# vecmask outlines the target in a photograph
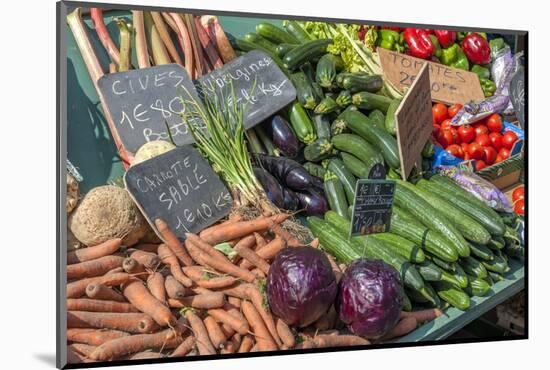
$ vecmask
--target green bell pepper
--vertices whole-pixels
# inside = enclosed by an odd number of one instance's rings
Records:
[[[506,47],[506,43],[505,43],[503,38],[495,38],[497,39],[490,40],[489,43],[491,51],[491,54],[494,54],[500,50]]]
[[[438,40],[436,36],[432,34],[429,34],[430,38],[434,46],[434,50],[433,55],[438,58],[440,58],[441,57],[442,49]]]
[[[382,29],[378,31],[378,37],[377,42],[380,47],[385,49],[394,51],[403,52],[404,50],[403,42],[403,38],[401,34],[395,31],[387,29]]]
[[[469,64],[468,60],[466,56],[458,44],[456,43],[446,49],[442,49],[441,52],[440,60],[442,64],[455,68],[462,69],[468,71],[469,69]]]
[[[480,84],[483,91],[485,97],[488,97],[493,96],[496,90],[496,85],[494,82],[487,78],[480,78]]]
[[[471,69],[471,72],[476,73],[479,77],[479,79],[490,79],[490,72],[488,68],[478,65],[473,65]]]

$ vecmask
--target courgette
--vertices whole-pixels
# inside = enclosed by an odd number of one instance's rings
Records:
[[[338,95],[336,99],[336,103],[342,108],[344,108],[350,105],[351,103],[351,93],[347,90],[341,90]]]
[[[470,243],[470,246],[471,254],[476,257],[480,259],[489,261],[493,259],[494,255],[490,248],[485,245],[481,245],[476,243]]]
[[[363,256],[357,252],[356,247],[352,247],[352,242],[343,236],[333,225],[322,219],[314,216],[312,216],[307,218],[307,223],[308,227],[315,236],[319,238],[320,245],[339,261],[347,264],[358,258]]]
[[[360,179],[368,179],[371,170],[374,165],[367,165],[362,161],[353,155],[344,152],[340,152],[340,155],[344,164],[349,171],[355,176]]]
[[[468,275],[474,276],[481,279],[485,278],[487,275],[487,271],[483,264],[479,261],[472,257],[467,257],[459,260],[459,264]]]
[[[433,262],[438,266],[444,270],[453,272],[456,271],[456,263],[452,262],[445,261],[430,253],[426,251],[425,255],[427,259],[431,260]]]
[[[382,95],[380,95],[365,91],[360,92],[356,93],[352,96],[352,103],[361,109],[366,110],[370,110],[377,109],[381,110],[385,114],[386,114],[392,101],[392,99]],[[345,77],[344,80],[349,77]]]
[[[342,184],[336,175],[335,175],[329,170],[325,173],[324,182],[324,187],[325,195],[329,203],[330,209],[334,211],[344,218],[348,218],[348,204],[346,198],[346,194]]]
[[[468,284],[467,279],[464,279],[464,277],[458,276],[447,271],[442,269],[441,281],[445,281],[454,285],[460,288],[466,288]]]
[[[270,23],[263,22],[256,25],[256,32],[263,37],[277,44],[285,43],[294,44],[299,44],[298,39],[291,34],[280,28]]]
[[[326,171],[326,169],[322,166],[321,165],[310,162],[306,162],[302,165],[308,172],[308,173],[312,175],[320,178],[324,178]]]
[[[290,79],[296,90],[297,99],[301,103],[304,108],[310,109],[314,109],[318,102],[314,93],[311,85],[307,77],[304,72],[300,71],[292,74],[291,75]]]
[[[411,262],[417,263],[421,263],[425,260],[425,256],[423,250],[417,245],[413,242],[398,235],[389,232],[387,233],[379,233],[373,234],[370,236],[382,241],[389,247],[406,259]]]
[[[296,101],[292,104],[290,106],[288,115],[290,123],[298,139],[299,140],[307,145],[307,144],[311,143],[317,139],[316,135],[314,131],[312,123],[308,115],[300,103]]]
[[[510,269],[508,263],[504,257],[499,253],[495,253],[494,259],[490,261],[483,261],[481,262],[485,269],[496,273],[503,274],[507,273]]]
[[[426,281],[437,281],[441,280],[443,270],[436,265],[432,262],[428,260],[426,260],[421,263],[416,265],[416,267],[422,277]]]
[[[380,110],[376,109],[374,110],[373,110],[369,113],[368,117],[372,125],[383,131],[386,131],[384,123],[385,119],[385,115]]]
[[[342,80],[340,86],[345,89],[350,91],[351,93],[364,92],[375,93],[379,91],[383,86],[383,81],[380,75],[370,75],[366,73],[359,72],[357,73],[352,73],[342,76]]]
[[[270,51],[270,52],[278,55],[276,48],[277,48],[277,45],[265,38],[253,32],[248,32],[250,33],[245,34],[244,39],[249,42],[256,44]]]
[[[461,289],[447,282],[434,282],[433,285],[439,297],[443,300],[447,302],[452,306],[464,311],[470,307],[471,302],[469,296]]]
[[[337,118],[332,122],[331,127],[331,135],[333,136],[344,133],[351,133],[351,131],[348,127],[346,121],[340,118]]]
[[[465,290],[469,295],[474,296],[484,296],[488,293],[491,288],[491,286],[488,282],[483,279],[471,276],[468,276],[469,283]]]
[[[504,248],[506,244],[504,239],[503,237],[499,237],[493,236],[493,238],[489,241],[488,246],[490,248],[493,250],[499,250]]]
[[[287,32],[295,38],[300,43],[304,43],[312,40],[312,38],[302,27],[302,26],[295,21],[291,20],[288,20],[283,22],[283,26]]]
[[[299,45],[295,44],[282,43],[278,45],[277,45],[275,49],[276,54],[281,58],[282,58],[291,50],[297,47]]]
[[[402,101],[401,99],[393,99],[388,108],[385,118],[385,125],[386,131],[394,136],[395,136],[397,131],[395,123],[395,114]]]
[[[338,177],[342,184],[344,188],[346,195],[347,200],[350,205],[353,205],[355,197],[356,179],[353,175],[339,158],[333,158],[328,161],[328,169]],[[347,215],[351,215],[349,211]]]
[[[360,136],[353,134],[340,134],[332,137],[331,140],[335,148],[342,151],[353,155],[357,158],[361,160],[367,165],[371,167],[377,163],[383,163],[382,157],[377,150]]]
[[[460,264],[456,263],[454,263],[454,270],[453,275],[459,282],[459,286],[462,288],[466,287],[468,283],[467,275],[465,271],[463,269]]]
[[[402,310],[406,312],[408,312],[412,311],[412,304],[410,298],[405,294],[403,294],[403,301]]]
[[[294,69],[298,67],[307,61],[312,60],[323,55],[326,51],[327,46],[332,43],[332,39],[320,39],[318,40],[309,41],[300,45],[294,49],[288,52],[283,59],[284,65],[289,69]]]
[[[343,68],[343,64],[342,59],[338,56],[329,53],[322,56],[319,60],[317,64],[316,71],[316,82],[322,87],[328,89],[332,89],[337,86],[334,85],[337,72]]]
[[[318,139],[309,144],[305,146],[303,154],[306,161],[314,162],[318,162],[329,157],[331,155],[333,146],[329,140],[325,138],[318,138]]]
[[[290,76],[290,74],[287,68],[277,54],[267,49],[262,46],[241,39],[235,38],[230,38],[230,42],[233,48],[239,50],[247,52],[258,49],[262,51],[268,55],[277,65],[281,69],[285,75]]]
[[[336,100],[332,97],[325,94],[325,97],[319,103],[315,108],[314,111],[317,114],[326,114],[334,112],[340,109],[340,107],[336,102]]]

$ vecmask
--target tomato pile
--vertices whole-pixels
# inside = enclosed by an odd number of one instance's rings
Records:
[[[524,197],[525,199],[524,190],[524,186],[522,185],[514,189],[512,193],[512,200],[514,204],[514,212],[519,215],[524,215]]]
[[[503,133],[503,125],[502,120],[499,114],[493,114],[471,125],[465,125],[456,127],[451,125],[451,120],[458,112],[462,108],[462,104],[455,104],[448,107],[441,103],[437,103],[432,106],[433,130],[433,136],[439,145],[447,151],[456,157],[465,160],[475,160],[475,166],[478,171],[486,167],[502,161],[510,157],[510,152],[518,137],[513,131],[507,131]]]

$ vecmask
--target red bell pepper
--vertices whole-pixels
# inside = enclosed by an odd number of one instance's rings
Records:
[[[456,38],[456,33],[455,31],[443,30],[434,30],[434,33],[440,44],[442,48],[446,48],[450,46],[455,42]]]
[[[480,35],[478,33],[472,32],[465,37],[462,41],[462,48],[465,54],[469,61],[475,64],[484,65],[490,63],[490,47],[488,41]]]
[[[387,29],[400,33],[402,29],[403,28],[397,27],[388,26],[384,26],[380,28],[385,29]]]
[[[430,59],[434,51],[434,46],[430,38],[429,34],[426,30],[422,29],[412,28],[406,28],[403,33],[404,39],[408,47],[407,51],[409,55],[419,58],[426,59]]]

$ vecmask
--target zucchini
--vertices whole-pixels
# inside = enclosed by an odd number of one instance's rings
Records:
[[[467,258],[460,259],[458,263],[468,275],[474,276],[481,279],[485,278],[487,275],[487,271],[483,264],[479,261],[472,257],[465,257]]]
[[[500,274],[496,272],[490,271],[488,271],[488,275],[493,281],[496,285],[497,282],[505,280],[503,276]]]
[[[443,300],[447,302],[451,305],[461,310],[467,310],[470,306],[471,301],[468,295],[461,289],[447,282],[434,282],[434,287],[439,297]]]
[[[324,187],[325,195],[329,203],[330,209],[334,211],[344,218],[348,218],[348,204],[346,199],[346,195],[342,184],[336,175],[335,175],[329,170],[325,173],[324,182]]]
[[[494,255],[490,248],[485,245],[481,245],[476,243],[470,243],[470,246],[471,254],[476,257],[480,259],[489,261],[493,259]]]
[[[264,128],[259,125],[258,125],[254,127],[254,129],[256,134],[263,146],[265,148],[268,155],[273,156],[277,155],[278,157],[278,151],[275,147],[273,143],[266,132],[265,132]]]
[[[421,248],[413,242],[400,236],[396,234],[390,233],[377,233],[370,236],[374,238],[382,241],[387,246],[406,259],[411,262],[417,263],[421,263],[425,260],[425,256]]]
[[[267,39],[253,32],[248,32],[250,33],[245,34],[244,38],[245,40],[263,47],[264,48],[270,51],[270,52],[278,55],[277,50],[276,52],[277,45],[273,43]]]
[[[324,178],[326,171],[326,169],[322,166],[321,165],[310,162],[306,162],[302,165],[308,172],[308,173],[312,175],[320,178]]]
[[[355,198],[356,179],[353,175],[339,158],[331,158],[328,163],[328,170],[335,174],[341,182],[343,186],[345,191],[348,204],[353,205]],[[351,216],[351,213],[348,212],[348,215]]]
[[[488,282],[483,279],[477,278],[472,276],[468,276],[469,283],[468,287],[465,288],[465,291],[471,296],[484,296],[488,293],[491,288],[491,286]]]
[[[337,118],[332,122],[331,127],[331,135],[333,136],[338,135],[344,133],[351,133],[351,132],[348,127],[346,121],[340,118]]]
[[[364,162],[367,165],[371,167],[377,163],[383,163],[382,157],[375,148],[361,137],[354,134],[340,134],[332,137],[332,142],[335,148],[342,151],[353,155]]]
[[[344,78],[352,74],[353,73],[347,72],[341,72],[336,76],[335,81],[336,84],[339,88],[344,89],[343,84],[343,82]]]
[[[278,45],[277,45],[275,49],[276,54],[281,58],[282,58],[291,50],[297,47],[299,45],[295,44],[282,43]]]
[[[316,133],[318,138],[330,139],[331,135],[331,132],[330,121],[327,116],[318,114],[313,114],[312,116],[312,120],[314,127]]]
[[[433,157],[435,153],[435,146],[431,140],[432,139],[428,139],[423,149],[421,154],[423,158],[428,159],[429,159]],[[429,160],[428,163],[430,163]]]
[[[306,62],[314,59],[324,54],[328,45],[332,44],[332,39],[321,39],[317,40],[309,41],[300,45],[294,49],[288,52],[283,59],[283,64],[289,69],[294,69],[300,66]]]
[[[340,86],[345,89],[350,91],[352,93],[362,92],[375,93],[381,90],[383,86],[383,81],[381,75],[370,75],[366,73],[362,72],[356,73],[350,73],[342,76],[342,80]]]
[[[394,136],[395,136],[397,131],[395,123],[395,114],[402,101],[401,99],[393,99],[388,108],[385,118],[385,127],[387,132]]]
[[[288,20],[283,22],[283,26],[287,32],[295,38],[300,43],[304,43],[312,40],[312,38],[303,28],[300,24],[293,20]]]
[[[427,258],[433,262],[438,266],[444,270],[453,272],[456,271],[456,265],[452,262],[445,261],[432,254],[428,252],[425,253],[425,254]]]
[[[358,258],[363,256],[357,252],[356,248],[352,246],[352,242],[346,238],[330,223],[320,218],[312,216],[307,218],[307,224],[312,233],[318,238],[321,246],[339,261],[347,264]]]
[[[336,99],[336,103],[342,108],[344,108],[350,105],[351,103],[351,93],[347,90],[341,90],[338,95]]]
[[[503,274],[507,273],[510,269],[508,263],[504,257],[500,253],[496,253],[493,260],[489,261],[482,261],[481,263],[484,267],[486,270],[501,274]]]
[[[380,95],[365,91],[360,92],[356,93],[352,96],[352,103],[359,108],[365,110],[370,110],[377,109],[381,110],[385,114],[386,114],[393,99]],[[346,80],[347,76],[343,79]]]
[[[427,304],[432,307],[440,307],[441,302],[437,294],[429,282],[425,282],[425,286],[424,288],[429,299],[424,295],[419,292],[407,287],[406,286],[405,291],[406,295],[410,297],[410,299],[416,303],[423,304]]]
[[[410,298],[405,294],[403,294],[403,300],[402,311],[408,312],[412,311],[412,304]]]
[[[316,71],[316,82],[322,87],[327,89],[331,89],[337,86],[334,85],[337,72],[343,68],[343,64],[342,59],[338,56],[329,53],[322,56],[319,60],[317,64]]]
[[[373,166],[369,166],[365,164],[365,163],[354,156],[345,152],[341,152],[340,155],[346,167],[353,175],[360,179],[367,179]]]
[[[315,97],[317,101],[321,101],[325,98],[325,94],[323,90],[320,85],[315,82],[311,82],[311,86]]]
[[[372,125],[378,128],[383,131],[386,131],[384,123],[385,119],[385,115],[380,110],[376,109],[370,112],[368,116],[369,120],[370,120]]]
[[[390,167],[396,168],[400,167],[399,151],[396,139],[385,131],[372,125],[368,117],[358,111],[346,110],[339,116],[346,121],[347,125],[352,131],[360,136],[372,145],[376,147],[382,154],[384,159]]]
[[[306,146],[303,153],[306,161],[314,162],[318,162],[329,157],[331,155],[333,146],[329,140],[325,138],[319,138]]]
[[[466,288],[468,284],[468,280],[463,277],[455,275],[447,271],[442,269],[441,281],[445,281],[454,285],[460,288]]]
[[[297,97],[298,101],[302,104],[302,106],[308,109],[313,109],[317,104],[317,100],[312,87],[308,80],[308,79],[304,72],[300,71],[295,73],[291,74],[290,78],[292,83],[296,89]]]
[[[436,265],[433,262],[426,260],[421,263],[416,265],[416,267],[422,277],[426,281],[437,281],[441,280],[443,270]]]
[[[299,42],[293,35],[278,27],[270,23],[263,22],[256,25],[256,32],[263,37],[277,44],[285,43],[294,44],[299,44]]]
[[[311,120],[302,106],[299,102],[295,102],[290,106],[288,115],[289,117],[289,121],[295,133],[297,138],[306,145],[316,140],[316,134],[315,134]]]
[[[448,219],[439,212],[436,208],[426,201],[416,195],[414,185],[400,180],[396,180],[396,187],[394,195],[394,201],[398,206],[407,210],[429,228],[442,234],[443,237],[450,241],[457,251],[460,257],[466,257],[470,255],[469,245],[461,234]]]
[[[281,69],[285,75],[290,76],[288,70],[281,59],[277,54],[272,52],[264,47],[248,41],[240,39],[234,38],[230,38],[231,46],[235,49],[247,52],[254,50],[260,50],[266,53]]]
[[[317,114],[326,114],[334,112],[340,109],[340,107],[336,102],[334,98],[326,94],[325,93],[325,97],[319,103],[315,108],[314,111]]]
[[[453,276],[459,281],[459,285],[462,289],[468,285],[468,281],[466,272],[463,269],[458,263],[454,263],[454,272]]]
[[[458,208],[469,214],[486,228],[493,236],[503,236],[505,232],[505,226],[501,218],[498,213],[474,196],[462,188],[455,182],[451,179],[445,176],[435,175],[430,178],[430,182],[438,185],[430,188],[430,191],[436,192]]]
[[[440,197],[429,190],[430,186],[429,181],[422,179],[419,180],[414,189],[417,195],[419,196],[435,208],[445,217],[455,225],[458,230],[467,240],[484,245],[488,243],[491,238],[491,236],[487,230],[480,224],[466,213],[455,207],[450,206],[446,200]]]
[[[493,238],[489,241],[488,246],[490,248],[493,250],[499,250],[504,248],[506,244],[504,239],[503,237],[499,237],[493,236]]]

